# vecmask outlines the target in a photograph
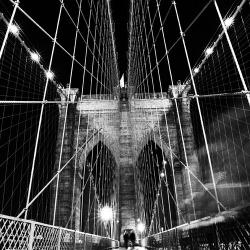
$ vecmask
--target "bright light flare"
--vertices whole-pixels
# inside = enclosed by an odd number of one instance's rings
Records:
[[[213,48],[211,47],[209,48],[207,48],[206,51],[206,55],[211,55],[213,52]]]
[[[111,208],[108,206],[104,206],[100,211],[100,216],[103,221],[108,221],[112,219],[113,213],[112,208]]]
[[[54,78],[54,73],[51,71],[46,71],[45,73],[47,78],[51,80]]]
[[[195,68],[194,71],[194,73],[199,73],[199,68]]]
[[[9,28],[10,31],[13,35],[18,36],[20,32],[20,29],[17,25],[11,24],[10,23]]]
[[[233,25],[234,21],[233,17],[231,17],[227,18],[224,22],[224,23],[226,27],[227,28],[228,28]]]
[[[141,222],[140,222],[137,227],[138,231],[142,233],[145,229],[145,225]]]
[[[31,52],[30,55],[31,59],[36,62],[39,62],[40,60],[40,55],[39,54],[35,52]]]

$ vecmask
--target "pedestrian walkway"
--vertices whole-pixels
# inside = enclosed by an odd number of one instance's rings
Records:
[[[147,248],[136,246],[134,248],[130,247],[128,247],[127,250],[132,250],[132,249],[137,250],[144,250]],[[125,250],[127,249],[123,247],[121,247],[118,249]]]

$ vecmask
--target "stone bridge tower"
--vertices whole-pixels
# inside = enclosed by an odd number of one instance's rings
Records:
[[[80,206],[76,204],[80,194],[81,173],[86,166],[86,159],[89,153],[98,142],[103,141],[111,152],[115,160],[115,170],[112,199],[117,204],[117,210],[115,214],[115,220],[120,222],[114,224],[114,238],[122,240],[123,229],[132,229],[136,231],[138,212],[137,206],[139,197],[135,169],[137,159],[141,151],[149,140],[153,140],[161,149],[168,160],[172,157],[179,209],[183,217],[190,221],[191,206],[185,201],[190,200],[190,193],[187,170],[180,161],[185,162],[183,154],[183,147],[180,137],[180,130],[177,119],[174,101],[168,97],[186,97],[191,86],[185,85],[177,85],[169,88],[169,93],[157,94],[140,99],[135,94],[131,99],[127,93],[131,89],[115,89],[116,96],[110,99],[103,95],[93,96],[82,96],[81,101],[77,89],[64,89],[65,94],[70,90],[70,102],[66,116],[67,104],[60,104],[60,115],[58,137],[57,159],[55,166],[55,172],[61,166],[67,165],[60,175],[58,190],[58,201],[55,225],[66,226],[69,217],[72,217],[72,224],[67,226],[80,231]],[[180,115],[188,163],[188,167],[199,176],[197,157],[194,148],[194,140],[189,107],[190,98],[181,98],[178,104],[181,111]],[[52,186],[52,202],[55,198],[56,181]],[[81,145],[74,160],[71,160],[76,151],[76,145]],[[63,135],[63,125],[66,118],[66,125],[65,132]],[[74,204],[76,209],[72,215],[71,209]],[[195,190],[195,180],[191,179],[192,185]],[[54,208],[55,203],[51,202],[51,212]],[[61,144],[63,140],[63,150],[61,153]],[[60,151],[62,156],[59,161]]]

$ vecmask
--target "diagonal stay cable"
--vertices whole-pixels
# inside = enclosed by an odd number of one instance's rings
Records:
[[[69,163],[76,155],[77,152],[78,152],[85,147],[90,140],[98,133],[99,133],[101,129],[100,129],[96,131],[95,131],[87,141],[80,147],[79,147],[78,151],[75,153],[74,154],[64,165],[54,176],[43,188],[27,205],[16,217],[17,218],[19,218],[34,202],[43,192],[54,180],[54,179],[58,177],[58,176],[64,169]]]

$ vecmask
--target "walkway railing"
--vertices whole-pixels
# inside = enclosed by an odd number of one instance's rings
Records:
[[[0,215],[0,250],[20,249],[24,250],[25,249],[29,250],[42,249],[53,249],[62,250],[66,249],[97,250],[106,249],[119,246],[119,242],[115,240],[105,237],[98,236],[63,228],[51,226],[33,221],[18,219],[8,216]]]
[[[250,218],[249,207],[245,207],[239,211],[224,212],[213,217],[208,217],[188,223],[182,225],[160,233],[152,235],[142,240],[142,245],[147,247],[149,249],[203,249],[224,250],[235,249],[239,250],[244,249],[250,249]]]

